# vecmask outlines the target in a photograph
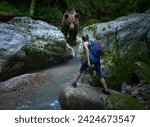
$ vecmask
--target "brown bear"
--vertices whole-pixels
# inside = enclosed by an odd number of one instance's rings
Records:
[[[78,32],[79,22],[79,14],[77,13],[76,12],[74,9],[70,9],[66,10],[66,11],[63,16],[61,27],[61,30],[65,37],[68,44],[71,45],[76,45],[76,37]]]

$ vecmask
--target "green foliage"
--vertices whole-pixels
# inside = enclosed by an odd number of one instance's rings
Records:
[[[149,0],[102,0],[68,0],[64,1],[63,0],[64,4],[60,3],[63,1],[59,1],[43,0],[44,1],[37,0],[37,6],[35,9],[35,15],[40,16],[48,17],[52,20],[54,20],[54,25],[55,25],[59,26],[61,23],[62,14],[63,14],[65,10],[63,10],[69,8],[73,8],[76,10],[80,13],[80,24],[83,26],[90,25],[94,23],[106,21],[110,21],[110,20],[114,19],[123,15],[127,15],[131,13],[138,12],[143,12],[149,9],[150,9],[150,4]],[[21,13],[27,15],[29,14],[30,4],[31,6],[31,0],[5,0],[1,0],[0,3],[0,11],[4,12]]]
[[[106,100],[107,100],[108,103],[111,103],[111,106],[113,106],[112,109],[117,110],[121,109],[122,110],[143,110],[144,108],[143,104],[139,103],[136,99],[129,95],[118,93],[112,93],[110,97],[109,95]]]
[[[101,0],[93,0],[95,1],[87,0],[68,0],[67,3],[68,7],[70,8],[74,8],[74,9],[79,11],[80,13],[80,20],[83,25],[91,25],[89,24],[94,23],[98,21],[99,21],[100,17],[101,17],[105,10],[103,8],[103,1]]]
[[[124,54],[122,53],[120,44],[117,37],[118,32],[116,28],[115,42],[113,46],[113,47],[109,53],[109,56],[106,57],[111,58],[111,63],[112,62],[114,66],[112,66],[113,73],[112,74],[111,79],[123,82],[124,81],[128,81],[129,77],[131,77],[132,69],[131,71],[131,66],[129,58],[131,54],[130,53],[129,57],[126,58],[127,55],[124,52]],[[127,53],[129,52],[127,51],[126,51]],[[111,53],[111,57],[110,56]]]
[[[131,82],[132,74],[133,73],[135,73],[138,77],[139,75],[140,80],[144,80],[143,79],[148,82],[150,79],[150,64],[146,64],[148,63],[148,59],[147,58],[149,57],[146,51],[144,50],[143,45],[139,44],[133,44],[130,49],[126,49],[126,52],[125,50],[123,54],[122,52],[118,50],[122,48],[118,46],[113,48],[114,52],[111,52],[111,57],[109,52],[109,56],[106,56],[106,59],[111,58],[111,63],[112,62],[114,66],[111,66],[110,69],[112,69],[113,74],[112,75],[110,78],[112,80],[117,80],[122,82],[124,81]],[[137,62],[143,62],[143,64],[137,68],[136,65]],[[115,66],[115,70],[114,68]]]
[[[150,59],[147,58],[150,58],[150,57],[147,50],[144,45],[144,43],[140,44],[140,43],[138,44],[134,44],[128,51],[125,55],[124,57],[128,60],[126,64],[128,64],[129,67],[128,68],[139,77],[141,81],[145,81],[145,84],[147,81],[147,84],[150,80]]]
[[[6,1],[0,1],[0,12],[4,12],[15,13],[19,13],[19,10],[15,8],[15,7],[11,5]]]
[[[67,2],[68,7],[70,8],[74,8],[80,12],[81,14],[81,20],[85,20],[84,21],[83,26],[85,22],[85,24],[88,24],[88,22],[90,26],[90,22],[88,20],[92,19],[96,19],[100,22],[101,21],[109,21],[115,18],[123,15],[127,15],[131,13],[138,12],[143,12],[145,9],[145,11],[150,8],[150,2],[148,2],[148,0],[115,0],[92,0],[94,1],[88,0],[69,0]],[[142,7],[144,8],[141,8]]]
[[[102,85],[100,86],[101,83],[99,79],[96,75],[97,74],[92,74],[91,77],[90,81],[90,85],[97,87],[104,87]]]
[[[55,7],[51,9],[49,15],[50,19],[53,19],[56,24],[55,25],[59,26],[61,23],[61,19],[62,21],[63,14],[59,9],[58,7]]]
[[[96,40],[100,40],[100,35],[98,35],[96,30],[97,28],[97,26],[95,25],[93,25],[89,27],[88,30],[92,31],[93,35],[93,36]]]
[[[86,58],[86,56],[84,52],[81,52],[80,54],[80,58],[81,64]]]
[[[37,10],[37,15],[39,16],[43,15],[42,16],[50,18],[48,19],[53,19],[54,25],[59,26],[61,23],[61,19],[62,21],[63,13],[59,10],[60,9],[56,6],[52,8],[46,7],[44,7],[40,5],[36,8],[40,8],[40,10]]]
[[[96,19],[92,18],[88,20],[86,21],[88,22],[85,22],[84,26],[88,26],[96,23],[98,23],[100,22]]]
[[[139,76],[141,80],[141,84],[146,84],[150,83],[150,65],[147,64],[143,62],[139,62],[138,64],[137,62],[137,67],[135,71],[138,76]]]

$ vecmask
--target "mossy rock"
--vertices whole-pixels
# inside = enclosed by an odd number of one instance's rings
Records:
[[[112,92],[111,96],[108,96],[106,100],[106,109],[117,110],[143,110],[144,108],[143,104],[142,104],[136,100],[136,99],[129,95],[120,93],[118,92]]]
[[[59,101],[61,105],[62,108],[66,110],[66,109],[73,110],[143,110],[144,108],[143,104],[139,103],[136,99],[129,95],[118,92],[120,91],[110,90],[111,94],[112,95],[107,95],[102,92],[102,89],[98,88],[100,87],[95,87],[82,83],[78,83],[78,84],[77,88],[73,88],[70,84],[71,83],[66,83],[62,88],[59,95]]]

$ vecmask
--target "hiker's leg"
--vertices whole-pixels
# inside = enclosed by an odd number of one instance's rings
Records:
[[[100,83],[102,83],[105,90],[106,91],[108,91],[107,85],[105,79],[103,78],[99,80],[102,82]]]
[[[82,73],[78,72],[76,78],[74,82],[77,83],[80,78]]]
[[[101,67],[100,63],[99,61],[99,63],[95,64],[95,68],[96,74],[100,80],[105,90],[108,91],[107,85],[105,80],[102,76],[101,69],[100,65]]]
[[[75,81],[75,83],[77,83],[81,76],[83,71],[88,67],[87,60],[85,60],[82,64],[80,68],[78,73],[77,74]]]

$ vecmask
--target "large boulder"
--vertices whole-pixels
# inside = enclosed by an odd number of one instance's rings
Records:
[[[37,75],[39,74],[33,73],[31,74],[27,74],[21,75],[11,78],[10,79],[6,81],[0,82],[0,95],[4,94],[8,92],[14,91],[22,86],[25,86],[30,85],[37,81],[37,79],[39,79],[41,78]]]
[[[74,56],[74,51],[66,42],[64,36],[58,28],[47,23],[42,21],[37,20],[37,21],[27,17],[17,17],[6,23],[0,23],[0,56],[1,54],[0,61],[0,81],[2,81],[14,76],[21,74],[34,69],[38,69],[63,62]]]
[[[2,65],[2,64],[10,55],[14,54],[18,51],[25,45],[31,43],[31,35],[30,35],[27,33],[22,29],[21,30],[19,26],[17,27],[14,25],[6,23],[0,23],[0,57],[1,55],[0,60],[0,65]]]
[[[144,109],[144,106],[140,103],[134,98],[133,97],[126,94],[123,94],[119,92],[111,90],[111,95],[106,95],[101,92],[99,87],[92,87],[92,86],[80,83],[78,83],[78,87],[74,88],[69,84],[67,82],[67,84],[63,86],[60,92],[59,97],[59,101],[63,109],[76,110],[99,110],[110,109],[123,110],[128,109],[126,110],[137,109]]]
[[[114,43],[116,43],[116,37],[122,49],[130,48],[130,46],[136,43],[141,43],[139,42],[147,40],[147,42],[150,42],[150,36],[149,38],[150,28],[150,24],[149,26],[150,18],[150,12],[146,12],[144,13],[135,13],[131,15],[122,17],[120,17],[112,21],[103,23],[99,23],[91,25],[92,26],[85,27],[83,31],[89,35],[90,39],[94,39],[96,38],[102,40],[103,43],[102,43],[105,47],[105,49],[110,49],[114,47]]]
[[[88,34],[90,39],[96,39],[101,40],[102,45],[104,48],[104,55],[102,56],[101,63],[102,71],[104,75],[104,76],[107,80],[107,83],[114,89],[120,89],[123,82],[137,83],[138,85],[139,81],[144,80],[148,81],[150,78],[149,71],[150,73],[150,59],[148,59],[150,56],[150,24],[149,26],[150,20],[150,12],[146,12],[144,13],[135,13],[131,15],[127,16],[120,17],[112,21],[103,23],[98,23],[84,28],[83,32]]]

